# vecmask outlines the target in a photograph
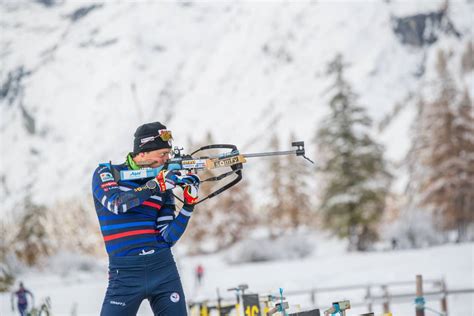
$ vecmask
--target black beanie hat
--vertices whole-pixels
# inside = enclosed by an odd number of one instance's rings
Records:
[[[161,130],[166,130],[166,126],[158,122],[152,122],[154,123],[149,123],[139,126],[135,132],[134,137],[134,144],[133,153],[145,152],[172,147],[171,139],[167,141],[161,140],[163,139],[159,136]]]

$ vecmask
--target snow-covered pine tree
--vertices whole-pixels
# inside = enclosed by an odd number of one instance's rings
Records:
[[[284,177],[282,180],[284,180],[282,193],[285,213],[283,214],[288,218],[289,228],[296,229],[303,225],[310,225],[313,217],[311,211],[310,199],[308,193],[308,177],[311,171],[309,167],[311,166],[308,162],[294,155],[290,155],[284,158],[284,167],[283,171]],[[290,143],[297,140],[295,134],[291,132],[290,137]]]
[[[215,236],[217,236],[217,249],[223,249],[229,247],[243,238],[256,224],[256,218],[253,212],[252,200],[248,192],[245,178],[243,180],[220,195],[216,197],[217,200],[215,212],[219,213],[214,223],[215,227]]]
[[[401,248],[418,248],[436,244],[442,240],[435,226],[435,222],[432,213],[428,212],[421,207],[421,188],[423,180],[426,176],[428,169],[422,162],[427,160],[429,155],[428,150],[428,134],[426,118],[424,111],[426,111],[426,102],[420,94],[416,105],[417,113],[411,127],[412,143],[405,160],[407,171],[409,177],[405,192],[406,202],[402,204],[402,208],[398,219],[390,228],[393,232],[391,237],[397,240]]]
[[[420,206],[432,211],[439,227],[448,230],[457,229],[459,241],[465,239],[466,225],[468,221],[472,221],[472,203],[474,195],[474,146],[473,142],[474,132],[472,114],[472,102],[466,90],[463,99],[448,68],[448,60],[445,53],[441,49],[438,53],[436,66],[437,78],[434,85],[436,96],[432,101],[426,104],[426,108],[422,112],[425,132],[422,136],[426,146],[425,152],[419,166],[426,171],[419,180],[420,186]]]
[[[245,181],[242,181],[235,186],[219,195],[196,206],[196,212],[193,213],[191,224],[187,230],[184,239],[185,243],[189,246],[190,253],[203,253],[216,251],[229,246],[242,238],[245,234],[256,222],[255,216],[253,216],[252,200],[246,188]],[[200,199],[205,197],[228,182],[234,176],[228,176],[230,177],[218,182],[202,182],[199,192]],[[222,171],[214,171],[206,170],[199,173],[199,177],[203,180],[218,175]],[[196,149],[202,146],[209,145],[214,143],[211,132],[207,133],[205,141],[195,148]],[[222,150],[208,150],[201,155],[213,155],[222,153]]]
[[[344,77],[345,64],[341,55],[337,55],[328,66],[328,74],[335,77],[335,82],[331,88],[334,92],[329,104],[331,113],[324,119],[316,137],[320,156],[321,170],[324,180],[321,205],[324,226],[342,237],[349,237],[349,250],[359,250],[363,251],[369,249],[371,243],[377,239],[377,225],[382,216],[385,205],[385,200],[388,190],[390,177],[386,170],[382,146],[376,143],[370,136],[371,122],[363,107],[357,106],[357,97],[353,92],[349,83]]]
[[[466,43],[466,47],[461,58],[461,70],[463,74],[468,73],[474,70],[474,45],[472,40]]]
[[[283,165],[281,157],[277,156],[272,156],[267,159],[267,167],[266,174],[268,178],[265,182],[267,185],[264,189],[266,199],[264,212],[265,216],[265,220],[263,221],[263,225],[267,226],[271,237],[274,238],[285,231],[290,224],[288,216],[286,216],[285,201],[283,189],[283,178],[284,174],[282,170]],[[269,147],[271,151],[280,151],[279,138],[274,132],[270,139]]]
[[[469,94],[469,90],[465,87],[460,103],[456,110],[455,118],[453,126],[457,149],[461,166],[459,172],[460,178],[460,189],[456,201],[456,210],[452,217],[452,222],[458,230],[458,241],[465,241],[474,238],[474,234],[468,235],[468,227],[474,225],[474,122],[473,105],[472,100]]]
[[[32,266],[38,263],[41,258],[49,256],[53,254],[57,248],[57,246],[54,242],[54,230],[48,209],[43,206],[36,205],[27,199],[25,202],[24,213],[20,220],[17,234],[15,240],[15,254],[19,259],[28,265]]]
[[[8,260],[11,254],[13,246],[14,239],[12,237],[11,225],[7,225],[7,220],[4,218],[0,218],[0,275],[0,293],[8,291],[13,284],[15,280],[14,274],[12,270],[12,265]]]
[[[74,199],[57,202],[54,206],[49,209],[54,232],[54,238],[57,242],[59,248],[63,250],[94,255],[105,255],[105,250],[103,244],[102,237],[95,213],[91,212],[93,205],[84,205],[80,200]],[[85,201],[93,201],[92,196]]]
[[[216,198],[210,199],[196,206],[196,210],[193,214],[189,225],[184,236],[183,241],[188,246],[190,254],[197,254],[215,250],[215,246],[208,247],[208,243],[204,242],[211,237],[216,237],[213,230],[216,213]],[[194,143],[190,138],[188,141],[188,146],[189,150],[186,151],[187,154],[199,148],[208,145],[213,144],[214,142],[211,132],[206,133],[204,140]],[[213,191],[213,187],[214,183],[210,182],[205,182],[200,185],[199,194],[199,199],[203,198]],[[209,170],[204,170],[198,174],[201,180],[215,176],[213,172]],[[174,192],[179,194],[182,192]],[[178,188],[176,191],[180,191]]]

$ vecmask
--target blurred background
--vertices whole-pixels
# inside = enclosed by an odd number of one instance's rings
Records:
[[[291,150],[291,141],[305,141],[307,155],[315,164],[294,156],[249,159],[244,166],[244,181],[198,207],[183,238],[174,249],[189,302],[216,298],[216,288],[225,289],[247,282],[255,292],[277,292],[279,287],[292,291],[322,287],[413,280],[418,273],[457,288],[474,289],[474,127],[472,98],[474,94],[474,0],[362,1],[170,1],[2,0],[0,7],[0,195],[0,315],[10,314],[10,293],[22,281],[40,297],[51,297],[53,315],[97,315],[107,284],[107,259],[91,196],[91,174],[100,162],[122,163],[133,147],[133,132],[142,123],[160,121],[173,131],[174,143],[188,153],[204,145],[216,143],[235,144],[242,153]],[[311,302],[308,296],[295,296],[292,301],[303,307],[328,306],[339,298],[359,299],[359,294],[341,291]],[[448,297],[455,315],[473,315],[473,291]],[[391,308],[401,315],[413,315],[414,305],[409,301]],[[202,265],[206,272],[202,283],[194,280],[195,266]],[[152,315],[144,302],[139,315]],[[202,188],[203,196],[213,188]]]

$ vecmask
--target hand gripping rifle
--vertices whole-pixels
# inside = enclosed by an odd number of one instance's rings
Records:
[[[305,156],[304,141],[292,142],[292,146],[297,148],[295,150],[268,152],[245,154],[241,154],[235,145],[227,144],[216,144],[204,146],[200,148],[188,155],[180,152],[184,149],[176,147],[173,150],[173,158],[169,159],[164,165],[157,168],[143,168],[139,170],[124,170],[120,171],[120,180],[135,180],[156,177],[161,170],[171,170],[182,171],[186,173],[196,173],[201,170],[209,170],[227,167],[232,170],[200,181],[203,182],[218,181],[234,174],[235,178],[231,181],[198,201],[196,204],[200,203],[217,195],[228,189],[238,183],[242,178],[242,174],[243,164],[247,162],[246,158],[264,157],[271,156],[296,154],[296,156],[301,156],[314,164],[314,162]],[[200,152],[214,149],[228,149],[231,151],[216,155],[197,157],[193,156]]]

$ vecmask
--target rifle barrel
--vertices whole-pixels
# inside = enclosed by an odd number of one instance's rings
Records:
[[[268,152],[256,153],[246,154],[242,154],[245,158],[264,157],[268,156],[287,155],[296,154],[296,150],[289,150],[291,151],[286,151]]]

